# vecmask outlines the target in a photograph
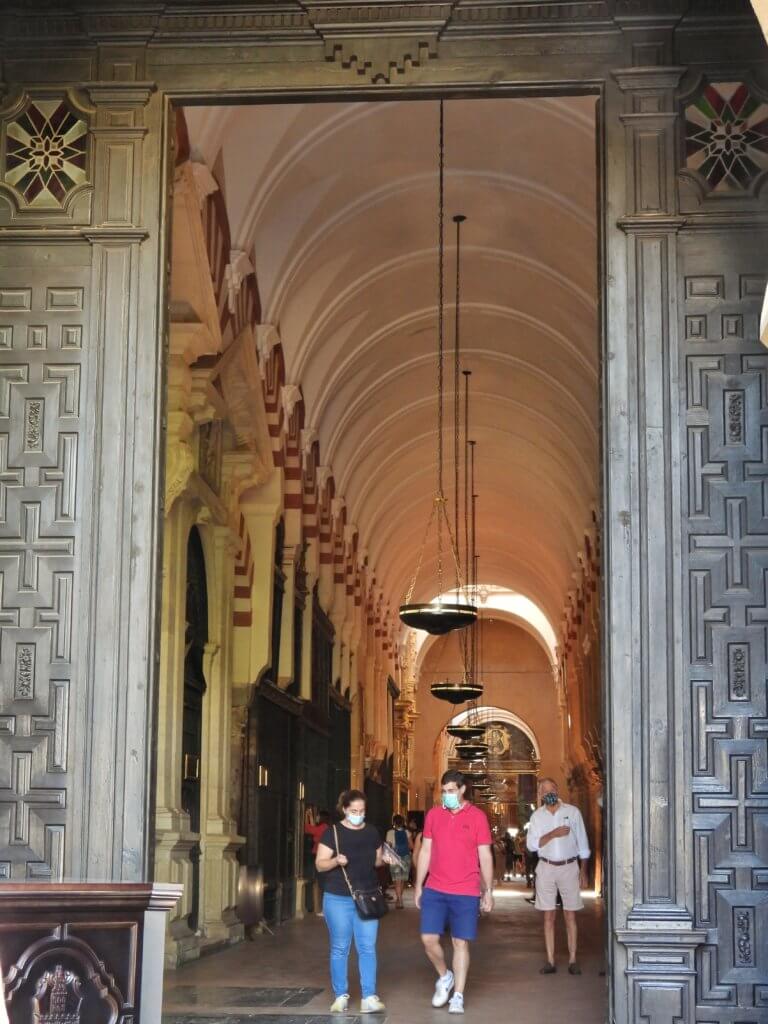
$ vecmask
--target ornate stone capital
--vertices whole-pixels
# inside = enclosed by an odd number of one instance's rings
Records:
[[[242,250],[235,249],[230,252],[230,261],[225,268],[225,277],[228,293],[228,307],[230,312],[234,313],[236,309],[237,298],[243,281],[248,275],[254,272],[253,264],[247,254]]]
[[[169,514],[175,501],[185,492],[191,477],[195,470],[195,459],[193,451],[188,443],[178,438],[172,440],[169,436],[166,463],[165,488],[164,507],[166,516]]]
[[[273,349],[281,343],[279,332],[276,326],[271,324],[258,324],[253,328],[255,336],[259,365],[262,378],[266,375],[266,367],[268,363]]]
[[[273,472],[271,465],[266,465],[256,453],[248,451],[232,451],[224,453],[222,460],[222,495],[228,507],[232,510],[236,509],[241,495],[248,489],[260,487],[269,479]]]
[[[207,165],[201,161],[190,161],[189,167],[190,167],[191,176],[200,209],[202,209],[208,196],[219,190],[218,184]]]
[[[284,418],[283,425],[285,430],[297,406],[302,399],[301,389],[298,385],[292,384],[286,384],[281,389],[280,395]]]

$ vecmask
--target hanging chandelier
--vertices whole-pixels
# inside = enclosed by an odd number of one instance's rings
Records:
[[[475,724],[466,723],[458,725],[449,725],[446,730],[451,737],[455,738],[461,742],[469,742],[483,738],[485,734],[485,726],[481,724]]]
[[[478,619],[460,639],[463,664],[463,678],[459,681],[440,681],[432,684],[430,688],[432,695],[455,704],[470,702],[466,724],[459,726],[449,726],[447,732],[459,741],[481,746],[487,751],[487,747],[482,741],[486,729],[476,720],[477,710],[476,702],[483,694],[483,684],[477,679],[478,653]],[[468,591],[474,598],[477,590],[476,524],[476,495],[474,491],[474,441],[468,441],[465,448],[471,456],[465,467],[465,509],[468,509],[468,491],[472,490],[471,515],[471,531],[467,536],[466,549],[467,579],[472,581]],[[469,405],[468,376],[467,376],[465,408]],[[465,522],[469,518],[465,513]],[[469,549],[471,542],[471,556]]]
[[[477,743],[467,743],[457,744],[456,749],[456,753],[458,757],[464,760],[470,761],[487,756],[489,749],[487,744],[479,742]]]
[[[457,548],[458,538],[454,535],[448,515],[444,484],[443,420],[444,398],[444,105],[441,99],[439,106],[439,178],[438,201],[438,283],[437,410],[437,485],[427,526],[415,570],[399,613],[401,621],[412,628],[423,630],[433,635],[442,635],[468,626],[477,619],[477,607],[468,601],[460,602],[461,586],[461,570]],[[434,603],[412,603],[427,541],[434,525],[436,529],[437,549],[437,572],[438,594]],[[443,536],[445,532],[456,572],[456,601],[444,601],[443,596]],[[456,357],[458,361],[458,335]]]
[[[475,699],[481,695],[483,690],[481,685],[466,679],[454,682],[448,681],[441,681],[433,683],[430,688],[431,694],[435,697],[449,702],[456,705]]]
[[[464,666],[464,680],[455,684],[437,683],[431,687],[433,694],[457,704],[461,702],[460,695],[469,703],[466,720],[463,724],[448,726],[447,733],[459,741],[456,748],[459,756],[471,758],[471,754],[462,751],[477,750],[476,756],[485,756],[489,749],[485,741],[485,727],[479,720],[477,701],[481,698],[484,690],[483,684],[478,678],[478,667],[482,673],[482,649],[478,646],[482,636],[482,617],[479,617],[460,639]],[[475,607],[478,588],[478,556],[476,550],[476,516],[478,495],[475,491],[475,441],[467,439],[465,445],[464,528],[467,590]],[[469,387],[470,371],[465,371],[465,439],[468,434]],[[455,491],[458,495],[458,473]],[[455,518],[458,524],[458,502]],[[457,298],[459,293],[457,274]],[[469,501],[471,493],[471,512]]]

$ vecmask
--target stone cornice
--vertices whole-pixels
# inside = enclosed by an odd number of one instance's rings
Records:
[[[547,33],[582,31],[601,27],[658,24],[707,22],[725,15],[730,22],[756,20],[747,0],[429,0],[418,2],[294,0],[254,3],[223,3],[213,0],[186,2],[139,0],[71,0],[65,10],[32,2],[11,2],[0,17],[0,36],[12,51],[20,45],[87,44],[99,43],[168,46],[203,44],[246,45],[250,42],[331,44],[343,38],[418,38],[425,42],[442,37],[521,35],[546,28]]]

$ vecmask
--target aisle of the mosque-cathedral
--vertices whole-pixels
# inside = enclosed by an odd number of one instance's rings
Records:
[[[327,931],[323,920],[313,917],[287,924],[274,935],[264,933],[224,953],[205,958],[167,976],[163,1024],[328,1024],[335,1020],[351,1024],[366,1020],[389,1024],[437,1024],[448,1019],[447,1010],[430,1006],[435,976],[422,951],[418,931],[418,916],[407,893],[405,911],[389,913],[381,924],[379,943],[379,993],[387,1008],[385,1015],[358,1016],[359,994],[356,987],[354,954],[350,962],[353,998],[348,1016],[331,1016],[327,956]],[[492,1021],[558,1024],[596,1024],[603,1020],[606,988],[602,901],[586,895],[584,910],[579,914],[581,976],[569,976],[562,919],[558,920],[558,973],[547,977],[539,974],[543,959],[541,915],[525,900],[529,893],[520,882],[497,888],[495,910],[481,921],[479,937],[475,945],[466,997],[466,1020],[487,1024]]]

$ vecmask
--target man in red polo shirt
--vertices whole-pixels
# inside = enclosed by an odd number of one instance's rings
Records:
[[[450,1000],[449,1013],[464,1013],[464,990],[470,962],[469,943],[476,938],[480,908],[488,913],[493,907],[493,869],[492,838],[487,817],[483,812],[465,799],[466,783],[461,771],[449,770],[441,778],[442,806],[432,808],[426,816],[415,884],[415,902],[421,913],[421,937],[427,955],[439,975],[431,1003],[435,1007],[444,1006]],[[453,948],[453,972],[447,968],[441,937],[446,928],[450,930]]]

